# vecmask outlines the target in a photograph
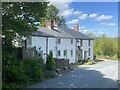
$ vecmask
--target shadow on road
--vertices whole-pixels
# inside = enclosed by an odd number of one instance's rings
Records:
[[[78,69],[74,69],[73,71],[63,74],[65,75],[55,77],[55,78],[44,81],[40,83],[34,85],[28,88],[42,88],[40,89],[45,88],[43,89],[47,88],[118,88],[118,81],[110,79],[108,76],[106,76],[100,72],[95,70],[91,70],[91,68],[76,68]],[[106,90],[108,89],[104,89]]]
[[[95,62],[101,62],[105,60],[96,59]]]

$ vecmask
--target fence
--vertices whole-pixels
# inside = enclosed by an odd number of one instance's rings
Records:
[[[62,72],[70,68],[69,63],[69,59],[61,59],[55,58],[56,68],[56,69],[60,69],[61,73]]]
[[[20,47],[19,49],[18,47],[17,53],[17,57],[20,59],[35,59],[39,57],[39,55],[37,51],[36,52],[36,47]]]

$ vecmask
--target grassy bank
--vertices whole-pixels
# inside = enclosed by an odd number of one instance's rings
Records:
[[[97,56],[96,58],[104,59],[109,60],[120,60],[120,58],[117,58],[117,56],[111,56],[111,57],[100,55],[102,56]]]

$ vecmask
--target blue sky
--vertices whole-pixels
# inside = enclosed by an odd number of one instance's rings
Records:
[[[70,1],[72,2],[54,2],[53,4],[58,8],[60,12],[59,14],[64,16],[67,22],[65,23],[67,24],[69,28],[73,28],[74,25],[77,24],[79,25],[79,31],[86,34],[89,33],[95,34],[97,36],[102,36],[100,35],[105,34],[109,37],[117,37],[118,31],[118,3],[116,2],[76,2]]]

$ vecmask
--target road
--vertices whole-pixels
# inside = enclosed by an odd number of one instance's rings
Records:
[[[117,83],[118,77],[118,61],[102,61],[100,62],[95,63],[97,64],[91,65],[83,65],[78,67],[80,68],[76,68],[72,70],[74,71],[71,71],[60,76],[58,76],[56,77],[42,82],[34,85],[28,88],[117,88],[118,86],[118,81]]]

